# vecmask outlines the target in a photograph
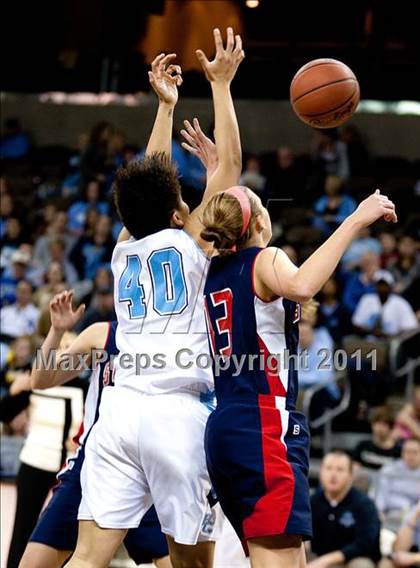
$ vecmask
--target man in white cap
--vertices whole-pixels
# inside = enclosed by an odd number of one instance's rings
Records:
[[[378,270],[375,274],[373,279],[376,289],[375,293],[370,293],[363,295],[358,304],[352,319],[352,323],[362,335],[372,335],[378,338],[389,338],[397,335],[404,331],[410,330],[416,328],[418,324],[415,314],[410,304],[402,297],[392,292],[395,283],[392,274],[385,270]]]

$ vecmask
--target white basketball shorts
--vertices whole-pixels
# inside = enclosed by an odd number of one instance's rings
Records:
[[[204,540],[215,540],[219,535],[222,524],[215,514],[219,507],[211,509],[208,500],[211,486],[205,460],[204,433],[207,419],[211,411],[196,395],[180,393],[174,394],[149,395],[123,387],[106,387],[103,391],[99,418],[88,437],[85,448],[86,455],[81,474],[82,496],[78,520],[94,520],[101,528],[137,528],[146,511],[154,504],[164,533],[173,537],[177,543],[192,545]]]

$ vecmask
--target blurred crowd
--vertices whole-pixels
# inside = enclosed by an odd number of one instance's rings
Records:
[[[313,503],[321,523],[327,517],[340,542],[354,532],[355,516],[346,509],[346,519],[334,529],[339,516],[331,514],[332,501],[348,496],[351,483],[371,495],[376,516],[394,535],[407,526],[417,526],[412,545],[419,546],[420,452],[420,410],[419,367],[415,368],[410,379],[394,372],[419,356],[420,286],[420,161],[410,162],[401,157],[385,158],[372,155],[367,142],[356,127],[347,125],[339,131],[307,131],[311,139],[310,153],[297,156],[284,139],[277,150],[263,155],[245,154],[241,183],[256,191],[267,204],[273,223],[273,239],[299,266],[354,210],[358,202],[378,187],[395,201],[400,223],[391,226],[383,222],[362,231],[346,253],[334,276],[324,286],[311,310],[304,311],[300,323],[300,349],[308,354],[309,366],[300,371],[301,403],[312,421],[339,405],[343,395],[342,373],[351,388],[350,401],[333,423],[336,430],[366,432],[367,438],[352,450],[355,465],[341,452],[331,455],[321,469],[324,493],[318,494]],[[0,285],[1,365],[0,376],[2,432],[10,438],[27,436],[31,398],[27,379],[36,349],[49,330],[49,301],[60,291],[72,287],[76,304],[84,302],[88,308],[75,330],[76,334],[95,322],[115,319],[110,260],[121,226],[112,199],[112,180],[116,168],[142,156],[143,148],[127,142],[124,133],[108,122],[100,122],[88,133],[82,133],[73,148],[35,146],[16,118],[5,122],[0,147],[4,173],[0,180],[1,207],[0,230]],[[205,171],[200,162],[182,148],[177,134],[173,138],[173,159],[177,164],[185,200],[193,207],[199,203],[205,184]],[[328,566],[318,562],[335,540],[316,533],[313,566]],[[8,454],[2,467],[2,477],[16,476],[16,464]],[[380,557],[376,532],[372,550],[366,555],[375,563]],[[18,411],[10,413],[8,400],[19,395]],[[383,566],[404,566],[395,558]],[[12,456],[18,455],[14,444],[6,447]],[[326,349],[327,364],[322,366],[321,350]],[[355,504],[363,497],[352,493]],[[356,558],[351,550],[345,560]]]

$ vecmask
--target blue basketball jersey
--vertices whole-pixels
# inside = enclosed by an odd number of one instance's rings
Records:
[[[256,258],[263,248],[251,247],[225,257],[216,257],[212,259],[205,287],[205,303],[210,345],[214,358],[215,389],[219,405],[226,399],[255,398],[262,394],[285,397],[287,410],[294,410],[298,389],[296,363],[298,340],[299,305],[292,301],[282,298],[267,302],[259,298],[255,292],[253,281],[253,269]]]

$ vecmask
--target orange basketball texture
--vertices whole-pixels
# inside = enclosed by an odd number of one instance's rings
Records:
[[[302,121],[313,127],[320,128],[330,128],[338,126],[345,122],[352,116],[356,109],[360,98],[360,91],[358,81],[350,68],[340,61],[332,59],[316,59],[301,67],[294,77],[290,87],[290,98],[293,109]]]

